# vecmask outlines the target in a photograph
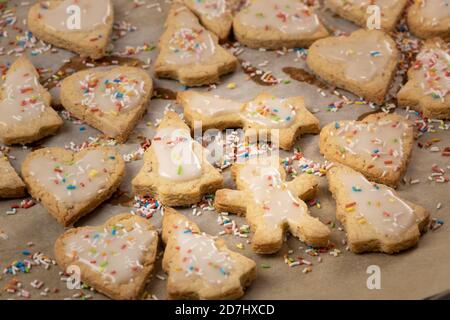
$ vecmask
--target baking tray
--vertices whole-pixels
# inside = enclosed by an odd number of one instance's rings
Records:
[[[417,247],[397,255],[375,254],[356,255],[346,250],[345,234],[335,220],[335,204],[327,188],[326,178],[321,177],[317,204],[310,206],[311,214],[328,223],[332,231],[331,238],[336,248],[319,254],[321,259],[306,252],[307,246],[290,236],[276,255],[262,256],[252,252],[246,238],[232,235],[220,235],[230,248],[256,260],[258,277],[247,290],[243,299],[419,299],[428,297],[450,288],[450,237],[447,224],[424,235]],[[333,94],[333,88],[321,89],[317,86],[291,79],[282,68],[305,68],[304,50],[291,50],[287,52],[262,51],[243,48],[238,50],[239,58],[273,75],[280,81],[278,85],[262,86],[254,81],[241,69],[228,76],[223,77],[213,92],[224,97],[245,101],[264,91],[280,96],[304,95],[308,108],[315,113],[322,126],[334,120],[356,119],[365,113],[374,111],[374,106],[361,103],[340,103],[343,94],[350,99],[356,98],[348,93]],[[436,147],[443,149],[449,145],[448,123],[426,121],[402,108],[394,111],[409,117],[425,132],[416,140],[411,161],[405,176],[405,181],[398,189],[400,196],[422,205],[442,224],[450,217],[449,184],[429,181],[432,166],[437,165],[449,172],[450,158],[442,156],[440,152],[432,152]],[[17,209],[15,214],[7,214],[13,204],[20,204],[21,199],[0,201],[0,271],[15,261],[32,260],[32,253],[43,253],[33,258],[47,256],[52,260],[54,240],[65,231],[39,203],[27,209]],[[169,1],[141,0],[136,1],[114,0],[116,27],[112,53],[141,59],[153,76],[152,64],[157,54],[155,46],[163,30],[163,25],[170,5]],[[67,290],[60,268],[50,262],[48,267],[43,264],[33,266],[29,273],[5,274],[0,277],[0,299],[106,299],[103,295],[88,289]],[[8,25],[1,30],[8,30],[8,37],[0,37],[0,65],[12,62],[23,47],[35,65],[44,70],[43,79],[55,71],[74,54],[61,49],[49,48],[40,42],[34,43],[27,37],[25,21],[27,10],[34,1],[12,0],[5,5],[11,12],[2,10],[3,17],[17,18],[14,27]],[[19,171],[22,160],[32,148],[47,146],[74,147],[99,136],[99,132],[84,124],[66,120],[64,126],[57,135],[32,146],[10,148],[11,164]],[[131,192],[130,182],[142,165],[142,160],[127,161],[125,178],[120,188],[125,195],[106,202],[93,212],[78,222],[75,226],[98,225],[115,215],[137,209],[129,206],[126,194]],[[149,103],[147,113],[128,142],[117,147],[123,155],[137,154],[144,137],[151,138],[155,132],[154,125],[168,107],[181,111],[173,100],[153,99]],[[192,208],[180,210],[199,225],[203,231],[216,236],[225,229],[218,221],[220,215],[206,206],[194,216]],[[158,260],[154,276],[146,288],[146,298],[164,299],[166,295],[166,276],[161,269],[161,259]],[[306,136],[297,141],[297,148],[314,163],[325,162],[318,149],[318,136]],[[358,28],[322,9],[319,13],[327,26],[336,32],[349,32]],[[367,282],[368,277],[367,268],[373,265],[379,266],[381,271],[381,289],[368,289]],[[187,89],[175,81],[153,78],[155,87],[174,91]],[[300,257],[312,263],[311,269],[304,265],[290,268],[285,262],[286,255],[295,259]],[[149,220],[159,229],[161,221],[161,212],[157,211]],[[14,286],[14,278],[23,286],[14,293],[8,293],[2,288]],[[229,215],[238,227],[247,224],[243,218]],[[224,172],[227,187],[233,187],[227,168]],[[36,279],[44,284],[38,290],[30,284]],[[236,89],[227,88],[230,83],[236,83]],[[282,157],[290,157],[294,154],[282,152]],[[410,184],[412,179],[420,183]],[[199,90],[212,90],[208,87]]]

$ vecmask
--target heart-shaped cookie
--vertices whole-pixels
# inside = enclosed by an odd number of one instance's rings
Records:
[[[93,127],[99,130],[109,137],[114,138],[120,142],[125,142],[133,129],[144,113],[152,92],[152,81],[149,75],[142,69],[133,67],[121,66],[120,67],[106,68],[100,67],[78,72],[64,79],[61,84],[61,104],[76,117],[84,121]]]
[[[358,171],[364,174],[369,180],[395,187],[397,186],[403,174],[406,170],[411,155],[414,138],[412,125],[405,119],[401,116],[394,114],[377,113],[368,116],[361,121],[337,121],[329,124],[322,129],[320,136],[320,148],[321,152],[328,160],[341,163]]]
[[[391,83],[394,76],[399,57],[398,51],[395,43],[390,36],[383,32],[378,30],[360,30],[353,32],[349,37],[330,37],[316,41],[310,48],[308,53],[307,64],[309,68],[322,78],[332,84],[349,91],[369,101],[381,104],[384,100]]]
[[[60,148],[42,148],[27,155],[22,165],[22,176],[31,195],[36,199],[64,226],[69,226],[88,213],[92,211],[104,201],[110,197],[120,184],[124,175],[125,164],[121,157],[114,148],[106,147],[90,147],[76,153]]]
[[[450,42],[450,5],[448,0],[413,0],[412,5],[408,8],[407,17],[407,22],[410,32],[419,38],[428,39],[439,38],[447,42]]]
[[[380,28],[387,31],[392,31],[395,27],[402,14],[405,7],[408,1],[406,0],[331,0],[326,0],[325,3],[326,7],[340,16],[364,28],[368,26],[368,20],[372,13],[367,9],[371,6],[377,6],[380,10]]]
[[[415,61],[408,72],[408,81],[397,94],[397,99],[399,106],[409,107],[422,113],[424,117],[432,119],[450,119],[450,48],[447,43],[438,38],[427,40],[417,56]]]
[[[113,6],[110,0],[53,0],[49,1],[41,1],[32,6],[28,13],[28,26],[31,32],[40,39],[54,45],[77,53],[84,57],[89,57],[93,59],[97,59],[103,57],[111,34],[113,23]]]
[[[70,266],[79,266],[81,280],[111,298],[120,300],[136,299],[140,297],[153,269],[157,251],[158,235],[155,229],[147,220],[131,214],[120,214],[110,219],[103,225],[96,227],[85,227],[70,229],[58,238],[55,243],[55,257],[58,265],[65,270]]]
[[[0,89],[0,142],[7,144],[30,143],[55,133],[62,126],[63,122],[56,112],[50,106],[51,96],[39,82],[39,75],[31,62],[24,55],[13,63],[7,72],[6,77]]]
[[[233,27],[235,35],[239,42],[251,48],[259,49],[257,48],[276,49],[302,47],[307,47],[312,44],[315,40],[326,37],[330,35],[313,10],[298,0],[253,0],[248,2],[248,6],[241,10],[235,17],[233,23]]]

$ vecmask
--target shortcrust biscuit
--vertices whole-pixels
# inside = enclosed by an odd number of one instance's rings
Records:
[[[307,65],[319,76],[330,83],[362,97],[370,102],[374,102],[379,104],[383,103],[393,78],[394,78],[399,56],[395,43],[390,36],[383,32],[378,30],[361,30],[352,33],[350,36],[332,37],[327,38],[316,41],[310,48],[307,59]]]
[[[378,6],[380,9],[381,29],[389,32],[394,29],[402,15],[408,0],[326,0],[325,5],[332,11],[342,17],[366,29],[368,19],[372,13],[367,11],[369,6]]]
[[[61,84],[61,102],[64,107],[76,117],[84,121],[90,125],[104,133],[107,137],[114,138],[120,142],[125,142],[137,123],[142,117],[145,111],[152,92],[152,81],[147,72],[142,69],[138,68],[123,66],[106,69],[99,67],[78,72],[64,79]]]
[[[314,176],[305,174],[300,176],[289,182],[285,181],[285,170],[279,165],[278,158],[261,158],[251,159],[246,163],[237,163],[233,165],[232,172],[236,182],[238,190],[223,189],[216,191],[215,206],[218,211],[229,212],[244,215],[249,223],[254,233],[251,243],[254,251],[261,254],[271,254],[280,250],[287,230],[306,244],[318,247],[328,246],[330,231],[327,226],[318,219],[310,216],[308,208],[304,201],[314,198],[318,187],[318,181]]]
[[[233,17],[234,12],[241,0],[181,0],[185,6],[186,6],[198,16],[203,26],[207,29],[212,32],[218,37],[221,42],[227,39],[232,29]]]
[[[0,198],[16,198],[25,196],[26,192],[25,185],[17,173],[11,165],[9,161],[7,156],[0,151]]]
[[[237,68],[238,62],[236,58],[230,53],[219,45],[217,36],[200,25],[196,16],[185,6],[178,4],[173,4],[166,21],[166,28],[159,41],[159,54],[156,60],[154,68],[157,77],[175,79],[181,83],[188,86],[198,86],[210,84],[218,82],[220,76],[232,72]]]
[[[177,101],[183,106],[185,117],[189,125],[193,128],[198,124],[203,130],[214,129],[222,130],[228,128],[232,128],[243,127],[246,137],[254,140],[263,138],[274,143],[279,143],[279,147],[285,150],[291,150],[299,136],[306,134],[317,134],[320,130],[319,122],[317,118],[309,112],[305,106],[303,97],[297,97],[279,98],[268,93],[261,93],[253,100],[246,103],[242,103],[218,97],[211,94],[192,91],[178,92]],[[277,137],[271,137],[275,133]]]
[[[340,165],[328,169],[327,176],[330,190],[336,202],[336,217],[343,225],[347,234],[347,242],[350,249],[355,253],[372,252],[382,252],[392,254],[409,248],[417,244],[421,234],[427,229],[429,221],[429,213],[423,207],[401,199],[394,190],[384,185],[372,183],[361,174],[348,167]]]
[[[330,123],[322,129],[320,136],[320,151],[328,160],[341,163],[363,173],[369,180],[380,183],[396,188],[407,168],[411,156],[414,140],[412,124],[402,116],[394,114],[377,113],[368,116],[361,121],[338,121]]]
[[[164,212],[162,238],[166,245],[163,261],[163,268],[169,275],[167,282],[168,298],[173,299],[238,299],[244,295],[244,289],[250,285],[256,277],[256,265],[254,261],[228,249],[223,241],[201,232],[196,224],[190,221],[183,215],[170,208],[166,208]]]
[[[450,4],[448,0],[414,0],[413,5],[409,8],[407,16],[407,21],[410,31],[415,35],[421,38],[427,39],[436,37],[440,37],[446,41],[450,41]]]
[[[439,39],[427,40],[424,46],[421,50],[412,66],[408,72],[408,81],[397,94],[397,99],[400,106],[409,107],[423,113],[423,117],[439,119],[450,119],[450,50],[448,44]]]
[[[55,241],[55,255],[58,265],[68,273],[75,272],[75,266],[79,268],[81,281],[93,287],[100,292],[113,299],[122,300],[139,299],[153,270],[156,258],[158,239],[158,234],[152,225],[147,220],[131,214],[119,214],[109,219],[105,224],[95,227],[81,227],[68,230]]]
[[[315,40],[326,37],[330,35],[313,10],[298,0],[251,0],[248,5],[237,14],[234,19],[233,24],[234,33],[239,42],[251,48],[280,49],[284,48],[307,47],[312,44]]]
[[[223,179],[222,174],[208,162],[206,151],[200,144],[191,138],[189,127],[180,118],[175,112],[169,111],[165,115],[158,127],[156,134],[152,141],[151,147],[144,154],[144,165],[138,174],[132,181],[133,190],[135,194],[146,196],[154,196],[165,206],[186,206],[199,202],[205,194],[213,192],[222,187]]]
[[[75,52],[84,57],[89,57],[93,59],[98,59],[104,56],[112,30],[113,22],[113,6],[110,0],[52,0],[48,1],[40,1],[31,7],[28,13],[28,26],[31,32],[38,38],[56,46]]]
[[[30,143],[56,133],[63,123],[62,119],[58,115],[50,106],[51,99],[50,95],[39,82],[39,75],[31,62],[24,55],[13,63],[7,72],[5,80],[0,88],[0,142],[7,144],[21,144]]]
[[[124,161],[113,147],[90,147],[76,153],[60,148],[53,147],[39,149],[28,154],[22,165],[22,175],[28,190],[32,196],[42,204],[63,226],[70,226],[83,216],[91,212],[114,193],[119,186],[124,175],[125,167]]]

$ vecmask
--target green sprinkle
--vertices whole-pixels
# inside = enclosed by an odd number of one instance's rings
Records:
[[[180,164],[177,169],[177,174],[180,175],[182,174],[182,167]]]
[[[272,267],[268,264],[263,263],[262,265],[261,263],[261,268],[266,269],[268,269]]]

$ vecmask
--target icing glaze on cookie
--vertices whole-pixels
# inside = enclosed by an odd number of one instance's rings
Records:
[[[193,0],[194,6],[195,9],[202,14],[206,15],[209,18],[216,18],[221,16],[227,11],[227,7],[226,0]]]
[[[143,262],[145,253],[157,236],[156,232],[148,230],[145,226],[136,222],[131,228],[118,224],[106,227],[95,227],[83,228],[66,239],[65,251],[65,255],[75,261],[85,265],[94,271],[100,273],[106,282],[120,285],[129,283],[136,277],[143,268]]]
[[[186,7],[182,7],[177,11],[173,21],[168,22],[173,25],[175,30],[169,40],[167,56],[165,59],[168,64],[199,64],[206,60],[215,54],[216,50],[216,45],[211,33],[204,29],[198,22],[196,17],[188,11]]]
[[[41,87],[37,76],[34,70],[31,70],[25,66],[20,66],[13,72],[8,73],[1,89],[2,93],[2,99],[0,102],[0,125],[11,126],[24,122],[28,122],[36,119],[40,117],[46,107],[41,94]]]
[[[449,51],[436,48],[426,48],[419,53],[414,64],[413,69],[416,70],[417,77],[416,78],[425,95],[430,95],[434,98],[444,100],[446,96],[450,93],[450,56]]]
[[[411,227],[415,222],[416,217],[412,208],[402,200],[396,196],[393,190],[383,185],[374,184],[367,180],[363,175],[356,172],[347,172],[340,176],[343,186],[347,190],[348,202],[345,206],[345,210],[349,215],[351,214],[358,218],[358,223],[362,224],[369,223],[379,232],[388,235],[398,235]]]
[[[256,203],[261,206],[264,212],[263,217],[266,223],[265,227],[269,229],[276,229],[290,221],[297,222],[307,213],[307,209],[306,204],[297,197],[288,189],[287,185],[282,179],[280,172],[276,167],[263,163],[259,164],[248,164],[239,171],[239,179],[243,180],[248,185],[248,189],[251,193]]]
[[[318,17],[307,6],[296,0],[258,0],[253,2],[239,14],[240,22],[245,26],[256,28],[265,28],[266,30],[275,29],[284,33],[307,34],[311,34],[317,31],[320,26],[320,23]]]
[[[245,119],[250,123],[255,123],[270,128],[285,128],[291,125],[295,119],[296,113],[295,107],[288,103],[286,99],[273,98],[271,99],[267,99],[256,101],[252,101],[245,106],[244,115]]]
[[[188,130],[171,127],[166,127],[158,130],[155,137],[153,139],[152,144],[158,163],[158,174],[163,177],[173,181],[187,181],[195,179],[201,176],[202,172],[201,160],[194,151],[194,145],[196,142],[192,139]]]
[[[450,2],[447,0],[422,0],[422,1],[419,7],[419,13],[423,18],[427,20],[431,20],[431,24],[434,25],[438,24],[442,20],[450,18]]]
[[[368,162],[369,166],[373,166],[383,169],[389,168],[395,171],[399,170],[402,165],[403,149],[403,138],[407,135],[408,123],[389,120],[380,120],[374,123],[364,123],[353,121],[336,122],[334,126],[334,130],[330,132],[329,140],[340,146],[339,151],[342,157],[345,158],[347,154],[358,155]]]
[[[169,52],[165,62],[172,64],[183,64],[200,63],[206,60],[215,54],[216,46],[212,37],[211,34],[203,29],[181,28],[175,32],[169,42]]]
[[[341,41],[337,41],[333,46],[317,46],[318,54],[333,61],[344,63],[344,74],[346,78],[355,81],[370,81],[375,78],[378,74],[384,72],[392,56],[394,48],[392,48],[390,42],[385,39],[379,37],[379,34],[372,33],[368,33],[366,37],[356,40],[349,38],[341,38]]]
[[[383,9],[388,9],[396,5],[398,1],[392,0],[339,0],[343,6],[358,6],[363,8],[368,6],[371,5],[377,5],[381,7]]]
[[[214,285],[218,285],[226,281],[233,270],[235,262],[227,252],[218,249],[213,238],[205,234],[195,234],[188,228],[182,228],[176,231],[176,240],[177,244],[176,249],[178,251],[180,262],[180,267],[172,269],[170,275],[178,279],[185,277],[190,277],[199,276],[210,284]]]
[[[145,82],[139,74],[135,73],[125,74],[117,70],[104,77],[99,77],[93,73],[88,74],[80,83],[80,87],[83,97],[81,104],[92,111],[100,114],[105,113],[115,116],[117,116],[121,113],[134,109],[138,106],[142,96],[145,92],[144,88]]]
[[[40,6],[39,17],[45,25],[57,31],[71,32],[72,31],[82,31],[84,32],[89,31],[101,25],[105,25],[107,20],[111,15],[112,13],[109,0],[65,0],[57,6],[52,9],[49,1],[43,1]],[[77,14],[73,7],[79,7],[79,20],[80,24],[79,28],[68,24],[71,16]]]
[[[33,158],[29,164],[29,172],[47,192],[51,193],[58,201],[63,201],[69,203],[81,203],[89,200],[93,198],[102,190],[106,187],[116,161],[115,155],[111,155],[99,150],[88,150],[83,157],[71,163],[63,162],[49,154]]]
[[[192,92],[186,96],[186,104],[193,110],[199,113],[210,117],[219,116],[226,114],[235,113],[239,113],[242,107],[242,104],[228,99],[224,99],[216,95],[208,94],[204,94],[196,92]]]

